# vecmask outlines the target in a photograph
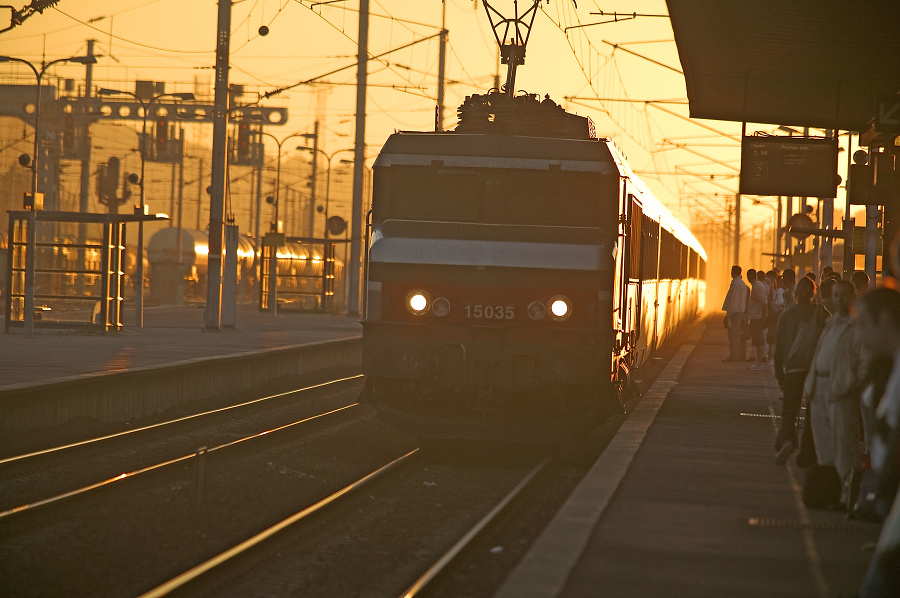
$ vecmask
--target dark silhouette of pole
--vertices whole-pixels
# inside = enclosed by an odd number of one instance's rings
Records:
[[[349,286],[348,315],[355,316],[359,314],[359,305],[361,262],[361,248],[363,185],[365,161],[365,140],[368,48],[369,0],[360,0],[359,9],[359,25],[357,66],[358,70],[357,82],[355,143],[352,206],[350,242],[349,271],[348,282]]]
[[[213,146],[211,172],[209,238],[206,314],[206,330],[220,330],[221,324],[222,285],[223,266],[225,189],[228,111],[231,9],[233,0],[219,0],[218,5],[217,39],[215,72],[216,77],[214,100]]]

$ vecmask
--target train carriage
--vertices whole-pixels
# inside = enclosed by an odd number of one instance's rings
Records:
[[[366,376],[366,397],[375,404],[382,418],[423,438],[494,439],[521,442],[553,442],[594,425],[620,406],[621,393],[631,373],[678,324],[696,314],[702,303],[702,248],[634,176],[612,142],[595,138],[589,120],[566,113],[551,100],[493,94],[468,98],[458,130],[444,133],[395,133],[387,141],[375,163],[373,203],[366,277],[366,305],[363,323],[363,370]]]

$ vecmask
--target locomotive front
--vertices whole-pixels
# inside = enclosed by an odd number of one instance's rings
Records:
[[[596,424],[618,400],[609,381],[614,338],[612,308],[619,177],[604,143],[591,139],[563,139],[505,135],[462,134],[458,133],[394,133],[375,162],[373,214],[367,264],[365,317],[363,323],[363,371],[366,376],[366,397],[374,403],[383,419],[422,438],[491,439],[518,442],[551,442]]]

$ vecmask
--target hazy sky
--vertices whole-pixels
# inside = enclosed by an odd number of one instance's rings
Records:
[[[516,84],[517,90],[549,95],[571,111],[592,117],[600,135],[612,137],[627,155],[632,166],[666,205],[695,228],[725,221],[725,204],[737,190],[740,123],[688,120],[684,80],[668,18],[648,16],[563,31],[568,27],[615,20],[611,12],[665,15],[664,0],[592,1],[552,0],[541,4]],[[37,62],[85,53],[87,38],[97,39],[96,51],[103,55],[94,71],[96,85],[133,89],[134,79],[167,81],[167,90],[200,91],[212,88],[217,6],[213,0],[62,0],[57,7],[31,17],[21,26],[0,35],[0,53]],[[233,4],[230,83],[243,84],[254,94],[289,85],[350,65],[346,70],[324,78],[322,84],[300,86],[267,101],[269,105],[290,107],[289,123],[268,129],[278,137],[310,130],[318,117],[325,132],[323,144],[328,152],[352,146],[358,2],[317,3],[293,0],[244,0]],[[438,49],[436,37],[370,62],[367,133],[368,157],[373,158],[388,135],[396,129],[425,130],[433,128]],[[445,123],[448,129],[455,125],[455,108],[466,95],[487,91],[498,68],[496,44],[481,0],[447,0],[446,19],[449,37]],[[437,33],[441,24],[440,0],[371,0],[370,55],[378,55]],[[745,228],[772,220],[771,210],[752,206],[744,212]],[[28,70],[1,64],[0,77],[21,76],[20,82],[27,83]],[[51,72],[63,77],[82,77],[83,66],[57,68]],[[512,15],[514,0],[496,0],[491,5],[505,15]],[[194,137],[211,135],[211,126],[193,132]],[[518,1],[520,13],[532,6],[528,0]],[[257,33],[262,24],[270,28],[267,37]],[[755,127],[772,132],[773,125]]]

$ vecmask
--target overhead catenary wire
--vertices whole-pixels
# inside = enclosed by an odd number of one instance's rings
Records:
[[[55,10],[64,16],[82,25],[105,35],[126,43],[145,48],[165,52],[169,52],[179,54],[209,54],[211,55],[215,53],[215,48],[207,50],[182,50],[167,48],[162,48],[138,42],[112,34],[111,32],[104,31],[63,11],[55,6]]]

